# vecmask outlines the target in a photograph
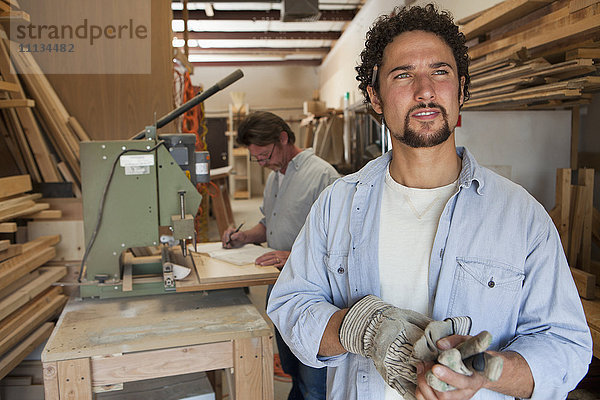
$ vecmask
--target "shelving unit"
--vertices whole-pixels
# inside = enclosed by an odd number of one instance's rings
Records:
[[[232,148],[232,158],[231,160],[233,168],[231,174],[233,178],[234,187],[233,188],[233,195],[234,199],[249,199],[251,196],[251,187],[250,162],[249,153],[247,148]]]

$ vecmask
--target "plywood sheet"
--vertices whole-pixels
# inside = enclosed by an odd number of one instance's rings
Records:
[[[48,74],[47,78],[71,116],[75,117],[92,140],[104,140],[127,139],[153,123],[155,119],[167,114],[174,108],[172,101],[173,72],[172,59],[172,31],[171,24],[172,14],[170,1],[150,0],[151,20],[151,74],[107,74],[103,75],[77,74],[64,75]],[[51,2],[46,6],[41,2],[34,0],[22,0],[21,5],[24,10],[32,9],[30,4],[35,4],[35,11],[51,16]],[[175,126],[171,123],[162,130],[167,132]],[[61,13],[76,13],[70,10],[61,10]],[[36,16],[31,12],[32,18]]]
[[[270,266],[263,267],[252,264],[248,264],[240,266],[216,259],[210,257],[199,253],[193,253],[194,260],[200,284],[207,283],[211,283],[251,279],[272,278],[276,279],[279,274],[277,268]]]

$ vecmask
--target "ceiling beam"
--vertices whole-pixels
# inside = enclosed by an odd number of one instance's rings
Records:
[[[321,65],[321,59],[315,59],[313,60],[289,60],[275,61],[271,60],[267,61],[222,61],[200,62],[190,62],[195,67],[211,67],[234,66],[268,66],[279,65],[277,66],[285,65],[317,66]]]
[[[203,39],[207,40],[214,39],[227,39],[231,40],[248,39],[260,40],[271,39],[305,39],[328,40],[336,40],[341,36],[341,32],[337,31],[325,31],[321,32],[315,31],[291,31],[279,32],[269,31],[265,32],[261,31],[235,32],[228,31],[226,32],[220,31],[210,32],[206,31],[202,32],[190,31],[188,38],[191,39]],[[183,39],[184,34],[180,32],[176,32],[175,35],[178,39]]]
[[[280,55],[301,54],[308,54],[325,55],[330,51],[330,47],[295,47],[291,48],[281,47],[276,48],[272,47],[247,47],[225,48],[210,48],[190,47],[190,54],[276,54]]]
[[[239,11],[221,10],[214,10],[214,17],[209,17],[204,10],[188,10],[189,20],[246,20],[269,21],[279,21],[281,12],[278,10],[258,10],[254,11],[250,10]],[[321,10],[318,21],[351,21],[356,14],[357,10]],[[173,20],[179,20],[183,19],[183,14],[182,10],[173,10]]]

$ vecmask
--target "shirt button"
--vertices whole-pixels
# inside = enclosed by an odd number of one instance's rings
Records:
[[[492,280],[491,279],[488,283],[488,287],[492,288],[495,287],[495,282]]]
[[[343,274],[345,271],[346,270],[342,267],[339,267],[337,271],[339,274]]]
[[[443,258],[444,250],[444,248],[442,248],[440,249],[440,253],[439,257],[442,258]]]
[[[276,216],[276,213],[274,211],[273,215]]]
[[[272,235],[272,231],[270,231],[269,234]]]

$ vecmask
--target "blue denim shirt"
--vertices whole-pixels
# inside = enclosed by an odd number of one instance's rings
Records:
[[[431,256],[428,281],[431,316],[438,321],[453,316],[469,315],[473,320],[472,333],[488,330],[493,336],[492,350],[510,350],[520,353],[529,364],[535,383],[532,399],[564,399],[586,373],[592,354],[592,341],[580,300],[569,269],[557,231],[544,208],[520,186],[480,166],[466,149],[458,147],[457,152],[462,159],[458,191],[448,202],[440,218]],[[367,294],[380,295],[378,264],[378,242],[381,195],[385,170],[392,157],[388,152],[353,174],[340,179],[324,191],[313,206],[306,222],[293,246],[291,254],[271,294],[267,312],[292,350],[302,362],[315,367],[328,366],[328,399],[383,399],[384,382],[369,359],[350,353],[326,358],[317,355],[323,333],[331,315],[339,309],[349,307]],[[507,399],[511,397],[481,389],[473,399]]]

